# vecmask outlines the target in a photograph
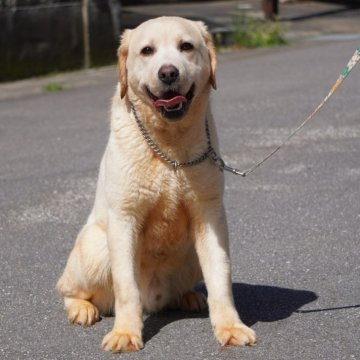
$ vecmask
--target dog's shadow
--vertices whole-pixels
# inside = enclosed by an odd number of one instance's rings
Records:
[[[249,326],[251,326],[258,322],[271,322],[276,321],[290,317],[293,313],[306,304],[315,300],[319,297],[312,291],[298,290],[270,286],[245,284],[241,283],[233,283],[233,291],[236,308],[243,322]],[[191,318],[204,318],[208,317],[208,312],[199,313],[195,313],[179,311],[172,311],[168,310],[155,314],[149,315],[144,322],[144,341],[147,342],[158,333],[162,328],[171,323],[182,319]],[[196,289],[206,294],[205,286],[201,286]]]

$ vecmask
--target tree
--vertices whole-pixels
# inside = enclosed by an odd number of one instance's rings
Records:
[[[279,9],[278,4],[279,1],[277,0],[262,0],[262,9],[264,13],[265,19],[270,20],[275,20],[277,16],[279,11],[277,10]]]

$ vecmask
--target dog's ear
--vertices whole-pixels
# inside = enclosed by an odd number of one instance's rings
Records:
[[[210,83],[215,90],[217,88],[216,83],[216,79],[215,75],[216,71],[217,60],[216,56],[216,52],[213,40],[211,35],[208,30],[206,25],[201,21],[196,22],[200,29],[202,35],[205,41],[208,51],[211,69],[210,70],[210,80],[209,78]]]
[[[130,34],[131,30],[125,30],[122,35],[121,38],[120,42],[120,46],[118,50],[118,72],[119,80],[121,88],[120,95],[122,99],[126,95],[128,86],[127,73],[126,61],[127,61],[129,46]]]

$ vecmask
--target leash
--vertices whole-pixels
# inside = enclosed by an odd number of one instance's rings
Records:
[[[348,76],[354,67],[360,60],[360,46],[359,46],[346,66],[342,70],[338,78],[332,87],[327,95],[322,101],[308,116],[296,129],[262,160],[252,166],[248,169],[242,172],[240,170],[227,165],[225,163],[219,156],[217,160],[220,165],[220,169],[227,171],[239,176],[245,177],[250,174],[258,168],[269,159],[276,153],[296,134],[307,124],[324,105],[329,99],[339,88],[342,83]]]
[[[227,171],[235,175],[239,175],[245,177],[253,172],[274,155],[296,134],[308,123],[338,89],[342,83],[348,76],[354,67],[360,60],[360,46],[359,46],[346,66],[342,70],[338,78],[331,88],[328,94],[322,101],[308,116],[302,123],[273,150],[260,161],[256,163],[248,169],[243,172],[236,168],[227,165],[221,157],[212,146],[210,132],[207,118],[205,118],[205,129],[207,140],[207,150],[202,154],[196,158],[185,162],[179,162],[171,158],[163,152],[152,138],[138,116],[134,105],[130,102],[131,109],[138,127],[144,139],[155,154],[170,165],[171,165],[174,171],[176,171],[180,168],[191,167],[201,163],[207,159],[211,159],[220,171]]]

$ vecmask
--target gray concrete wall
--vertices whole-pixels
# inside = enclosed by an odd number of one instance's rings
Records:
[[[64,70],[80,68],[83,64],[83,41],[81,7],[81,2],[43,3],[37,1],[37,5],[33,5],[35,0],[22,0],[21,2],[13,0],[2,0],[0,10],[0,81],[6,81]],[[96,66],[103,65],[116,61],[116,50],[118,43],[119,26],[120,16],[118,7],[119,3],[103,0],[90,2],[89,10],[90,18],[90,31],[91,65]]]

